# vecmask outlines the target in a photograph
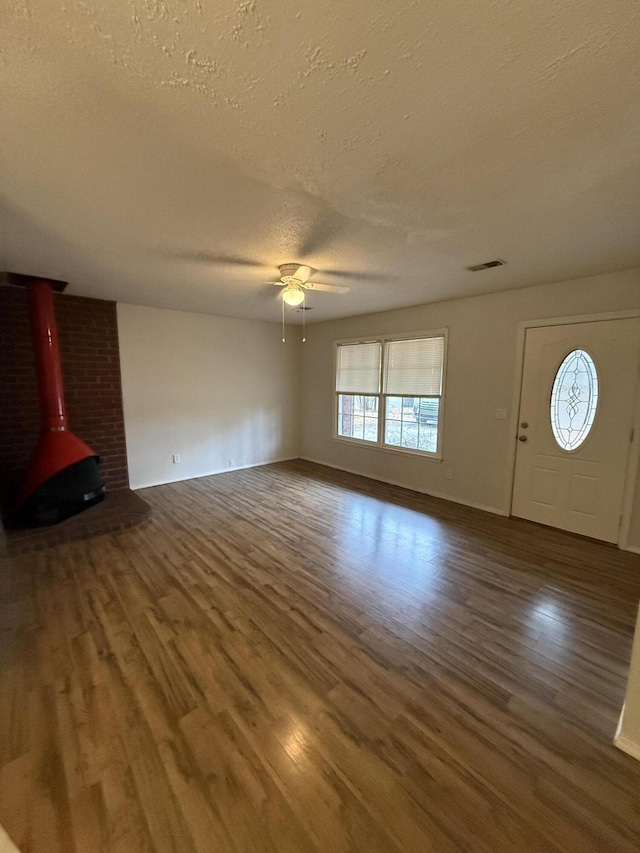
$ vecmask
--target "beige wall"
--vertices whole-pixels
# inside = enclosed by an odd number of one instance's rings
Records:
[[[298,456],[298,400],[299,342],[293,339],[283,345],[278,325],[123,304],[117,304],[126,435],[131,487],[138,488]],[[173,464],[172,454],[180,453],[181,463]]]
[[[640,308],[640,269],[636,269],[532,288],[432,304],[312,325],[302,350],[303,368],[301,419],[301,455],[306,458],[500,513],[508,513],[513,433],[510,421],[495,419],[496,408],[512,409],[515,374],[518,325],[521,321]],[[334,402],[333,340],[370,334],[399,333],[443,328],[449,328],[447,379],[442,463],[382,450],[342,443],[332,438]],[[640,503],[635,500],[630,541],[640,547]],[[453,480],[445,479],[445,470],[453,470]]]

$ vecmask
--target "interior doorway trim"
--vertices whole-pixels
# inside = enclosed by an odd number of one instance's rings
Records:
[[[532,328],[577,324],[622,319],[632,319],[640,317],[640,309],[613,312],[526,320],[518,323],[515,368],[510,420],[510,434],[513,439],[510,443],[507,469],[508,479],[506,486],[507,501],[505,514],[510,516],[512,512],[516,457],[516,441],[524,365],[526,331]],[[635,551],[639,550],[628,542],[636,479],[640,465],[640,374],[637,385],[634,424],[634,438],[629,452],[623,497],[622,516],[617,545],[620,549]]]

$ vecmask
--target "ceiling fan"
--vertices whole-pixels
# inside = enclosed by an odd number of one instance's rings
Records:
[[[288,263],[279,266],[281,276],[279,281],[273,282],[274,286],[283,287],[282,296],[283,302],[290,306],[295,307],[302,305],[305,299],[305,290],[311,290],[322,292],[341,294],[348,292],[350,287],[325,284],[309,280],[317,270],[309,266],[295,263]]]

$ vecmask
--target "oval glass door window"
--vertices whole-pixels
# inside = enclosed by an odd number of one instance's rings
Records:
[[[584,441],[592,428],[598,404],[598,377],[594,361],[585,350],[577,349],[568,354],[559,367],[554,380],[551,396],[550,415],[553,434],[560,448],[568,452],[575,451]]]

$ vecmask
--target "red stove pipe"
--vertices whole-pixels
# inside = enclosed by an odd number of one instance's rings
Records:
[[[104,498],[104,487],[97,468],[98,457],[91,449],[68,429],[64,402],[63,381],[57,327],[55,319],[53,292],[49,281],[33,279],[27,283],[30,322],[37,373],[37,381],[42,430],[33,456],[28,467],[17,502],[17,516],[20,524],[56,523]]]
[[[64,399],[63,382],[57,326],[55,318],[53,292],[50,283],[44,280],[36,280],[28,284],[28,297],[29,313],[37,372],[38,393],[41,415],[42,430],[61,431],[67,429],[67,423]]]

